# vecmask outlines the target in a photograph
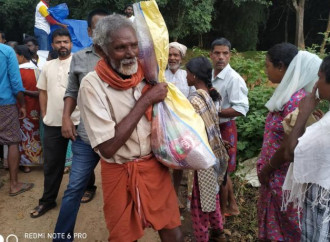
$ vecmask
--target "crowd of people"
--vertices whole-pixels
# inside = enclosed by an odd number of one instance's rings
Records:
[[[244,80],[229,64],[231,56],[231,42],[225,38],[218,38],[211,43],[210,58],[198,57],[190,59],[183,70],[182,61],[188,48],[179,42],[169,42],[168,69],[164,72],[167,82],[173,83],[187,98],[204,122],[209,144],[217,160],[217,165],[205,170],[190,171],[175,170],[171,172],[153,156],[151,148],[151,107],[164,100],[167,94],[167,83],[149,83],[144,77],[144,72],[138,59],[139,47],[134,25],[133,9],[131,5],[125,8],[125,16],[98,9],[91,11],[87,17],[88,33],[94,44],[72,55],[72,38],[67,28],[56,21],[47,13],[48,1],[40,1],[36,10],[35,37],[29,36],[23,40],[23,44],[6,45],[5,34],[0,31],[0,144],[9,148],[7,157],[10,180],[9,195],[16,196],[33,188],[35,184],[17,181],[19,165],[24,172],[31,172],[31,166],[43,165],[44,179],[43,193],[36,207],[30,211],[30,217],[36,219],[57,206],[56,202],[66,165],[72,161],[68,185],[62,198],[61,206],[54,232],[58,234],[65,234],[65,239],[54,237],[54,241],[72,241],[80,204],[92,201],[96,191],[94,169],[100,160],[104,211],[110,241],[136,241],[143,236],[145,227],[151,227],[158,231],[162,241],[190,241],[181,232],[180,208],[186,207],[190,210],[195,241],[227,241],[224,231],[225,217],[238,215],[240,212],[234,196],[234,188],[230,176],[236,169],[237,133],[235,117],[247,115],[249,109],[248,90]],[[330,225],[330,181],[328,177],[330,158],[328,136],[330,129],[329,113],[324,114],[315,109],[320,99],[330,100],[330,55],[323,60],[314,54],[298,50],[296,46],[288,43],[280,43],[267,50],[265,63],[267,76],[272,83],[278,84],[273,95],[266,104],[268,110],[261,153],[257,163],[257,170],[260,183],[258,206],[258,237],[260,241],[328,241]],[[47,61],[38,55],[38,50],[48,50],[49,24],[62,26],[51,34],[51,48]],[[189,202],[183,203],[178,198],[180,185],[185,183]]]

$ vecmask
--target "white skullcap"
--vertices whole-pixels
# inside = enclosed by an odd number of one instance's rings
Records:
[[[180,51],[182,57],[184,57],[186,53],[187,49],[188,48],[184,45],[177,42],[172,42],[169,44],[169,48],[174,48]]]

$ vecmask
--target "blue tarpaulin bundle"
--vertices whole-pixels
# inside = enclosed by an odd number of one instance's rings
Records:
[[[92,40],[91,39],[88,35],[87,28],[87,21],[84,20],[66,19],[69,15],[69,11],[68,7],[66,3],[63,3],[53,7],[50,7],[48,10],[52,17],[62,24],[68,25],[68,29],[70,33],[72,39],[73,45],[72,52],[76,52],[91,45],[92,44]],[[60,27],[56,25],[52,25],[51,28],[51,33],[52,35],[53,31]]]

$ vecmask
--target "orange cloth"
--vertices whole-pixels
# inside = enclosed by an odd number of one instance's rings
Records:
[[[122,79],[113,69],[106,61],[103,57],[101,60],[99,60],[95,68],[96,73],[97,73],[101,80],[107,83],[113,88],[117,90],[126,90],[133,87],[137,86],[144,78],[144,74],[140,64],[138,61],[138,69],[136,73],[131,76],[131,78],[126,79]],[[152,106],[153,105],[149,106],[145,113],[146,117],[150,122],[152,118]],[[142,95],[143,94],[151,88],[151,85],[147,82],[142,91]]]
[[[146,226],[150,225],[156,230],[176,228],[181,225],[179,209],[178,208],[177,197],[172,184],[170,174],[168,168],[159,163],[153,155],[149,156],[122,164],[110,163],[101,160],[101,171],[104,205],[104,213],[107,226],[110,234],[109,241],[120,242],[129,242],[137,240],[143,236],[143,231]]]

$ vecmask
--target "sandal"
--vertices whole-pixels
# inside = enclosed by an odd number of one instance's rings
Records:
[[[81,200],[81,203],[87,203],[91,201],[94,197],[95,193],[95,190],[86,190],[84,193],[84,194]]]
[[[49,204],[42,204],[35,207],[30,213],[30,217],[33,218],[37,218],[41,216],[47,212],[48,211],[54,208],[55,206],[56,208],[56,203],[53,203]],[[36,213],[38,214],[35,214]]]
[[[14,192],[10,192],[9,195],[10,196],[15,196],[27,191],[28,191],[34,187],[34,184],[32,183],[22,183],[21,187],[18,191]]]

